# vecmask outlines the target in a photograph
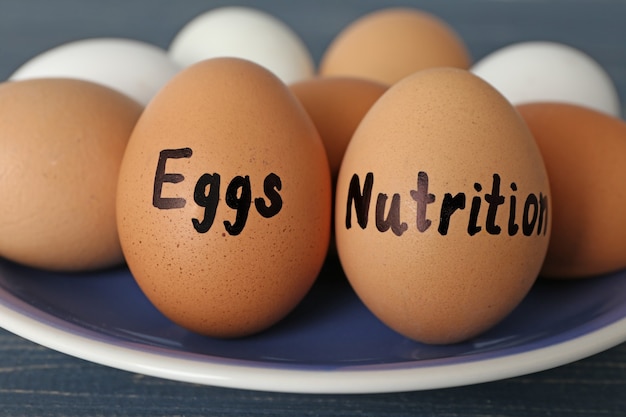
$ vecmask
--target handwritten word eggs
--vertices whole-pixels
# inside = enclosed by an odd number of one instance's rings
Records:
[[[540,101],[555,101],[581,105],[616,116],[621,115],[621,106],[615,85],[609,75],[602,66],[586,53],[571,46],[556,42],[538,41],[528,41],[508,45],[487,55],[473,65],[471,71],[490,83],[509,99],[514,105]]]
[[[30,59],[16,70],[11,76],[11,80],[58,77],[75,78],[99,83],[128,95],[142,104],[145,105],[168,80],[182,68],[168,56],[166,51],[154,45],[136,40],[120,38],[91,38],[66,43],[46,51]]]
[[[573,104],[540,102],[521,105],[517,108],[532,132],[542,153],[550,180],[552,193],[553,223],[551,240],[541,274],[546,277],[561,278],[578,278],[595,276],[626,268],[626,218],[623,214],[626,203],[626,191],[623,186],[626,179],[626,124],[623,120],[589,108]]]
[[[118,171],[128,139],[142,109],[140,105],[125,95],[96,83],[71,79],[34,79],[0,83],[0,194],[4,196],[0,209],[0,255],[8,259],[34,267],[55,270],[80,271],[104,268],[121,264],[123,260],[116,227],[115,204]]]
[[[467,69],[471,63],[471,58],[463,41],[449,25],[434,15],[417,9],[397,7],[381,9],[362,16],[347,26],[335,37],[327,48],[320,63],[319,74],[323,76],[345,76],[365,78],[390,85],[418,70],[432,67],[447,66]]]
[[[173,321],[190,330],[215,337],[238,337],[264,330],[288,314],[309,290],[321,268],[329,246],[331,223],[331,191],[330,172],[323,144],[312,122],[298,101],[278,78],[258,64],[236,58],[215,58],[191,65],[172,79],[150,103],[140,118],[129,142],[120,173],[117,201],[118,229],[127,264],[140,287],[157,308]]]
[[[230,6],[213,9],[199,15],[187,23],[176,35],[169,48],[169,53],[173,60],[183,66],[187,66],[202,60],[217,57],[236,57],[252,61],[270,70],[286,83],[294,82],[312,77],[314,70],[314,62],[305,44],[293,29],[277,18],[263,11],[248,7]]]
[[[495,325],[519,304],[536,280],[547,250],[551,226],[550,190],[546,171],[537,146],[525,123],[504,97],[488,84],[465,70],[448,68],[421,70],[393,85],[372,107],[357,129],[346,151],[337,182],[335,221],[336,243],[342,266],[353,288],[369,309],[386,324],[407,337],[426,343],[452,343],[468,339]]]

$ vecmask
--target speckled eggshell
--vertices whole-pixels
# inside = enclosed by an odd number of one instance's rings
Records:
[[[624,186],[626,179],[626,124],[623,120],[596,110],[574,104],[537,102],[517,106],[518,110],[528,125],[536,140],[543,156],[551,183],[553,220],[552,235],[541,276],[554,278],[582,278],[595,276],[626,268],[626,190]]]
[[[333,181],[336,179],[346,147],[358,125],[369,109],[382,94],[387,90],[388,86],[378,82],[363,79],[346,77],[319,77],[291,84],[290,88],[303,105],[319,132],[327,152]]]
[[[216,58],[191,65],[173,78],[149,104],[136,126],[122,164],[118,194],[118,226],[123,249],[131,271],[142,290],[157,308],[174,322],[192,331],[214,337],[240,337],[264,330],[286,316],[307,293],[319,273],[329,246],[331,202],[330,174],[324,147],[312,122],[296,98],[278,78],[257,64],[237,58]]]
[[[377,10],[360,17],[345,27],[332,41],[323,54],[318,71],[321,76],[346,76],[364,78],[391,85],[416,71],[427,68],[446,66],[468,69],[471,63],[471,57],[463,40],[450,25],[437,16],[422,10],[406,7],[392,7]]]
[[[498,323],[520,303],[535,281],[546,253],[550,232],[550,190],[545,168],[536,144],[520,116],[496,90],[468,71],[450,68],[422,70],[392,86],[372,107],[359,126],[346,151],[337,183],[335,222],[337,248],[344,271],[356,292],[370,310],[391,328],[412,339],[426,343],[439,344],[459,342],[480,334]]]
[[[122,264],[123,258],[116,227],[115,204],[118,171],[129,137],[143,107],[125,95],[107,87],[87,81],[68,79],[42,78],[0,83],[0,193],[3,197],[0,206],[0,256],[36,268],[64,271],[83,271],[100,269]]]

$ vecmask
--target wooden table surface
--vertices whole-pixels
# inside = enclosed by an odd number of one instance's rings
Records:
[[[282,416],[481,416],[568,416],[601,417],[626,416],[626,343],[574,363],[530,375],[464,387],[390,394],[322,395],[262,392],[197,385],[145,376],[92,363],[60,353],[0,330],[0,416]],[[589,52],[605,67],[617,85],[622,97],[626,97],[626,26],[626,2],[586,0],[524,1],[520,0],[426,1],[398,1],[394,3],[411,5],[434,12],[452,24],[466,41],[475,59],[511,42],[535,39],[545,39],[566,42]],[[73,0],[1,0],[0,5],[0,78],[4,79],[28,58],[58,44],[85,37],[112,36],[135,38],[166,47],[178,29],[195,15],[214,7],[233,3],[224,1],[190,0],[179,2],[164,0],[140,0],[96,2]],[[274,0],[260,2],[240,1],[236,4],[254,6],[270,12],[292,25],[305,41],[317,61],[330,40],[344,25],[366,12],[389,4],[376,0],[334,2],[327,0],[314,2]]]

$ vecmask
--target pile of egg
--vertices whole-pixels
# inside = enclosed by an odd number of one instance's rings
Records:
[[[86,272],[127,264],[142,291],[162,313],[184,328],[212,337],[240,337],[263,331],[287,316],[310,290],[328,256],[338,256],[348,281],[366,306],[389,327],[411,339],[432,344],[456,343],[479,335],[506,317],[523,299],[539,277],[559,279],[589,278],[626,268],[626,218],[618,213],[625,205],[626,125],[620,118],[620,102],[610,77],[590,56],[570,46],[552,42],[525,42],[505,47],[473,63],[462,39],[442,19],[420,10],[404,8],[379,9],[354,21],[334,37],[317,68],[303,42],[286,24],[257,9],[224,6],[199,15],[179,31],[167,51],[136,40],[111,38],[80,40],[57,47],[31,59],[0,85],[0,139],[3,148],[0,218],[0,256],[39,269]]]

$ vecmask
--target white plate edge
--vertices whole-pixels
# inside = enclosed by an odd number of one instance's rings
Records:
[[[170,357],[165,361],[162,355],[112,344],[90,338],[83,335],[51,326],[28,316],[0,303],[1,327],[17,335],[40,345],[77,358],[126,371],[177,381],[230,388],[310,394],[351,394],[382,393],[425,390],[461,386],[494,381],[533,373],[567,364],[603,351],[626,341],[626,318],[594,331],[567,341],[534,350],[501,357],[446,365],[395,369],[373,369],[303,370],[200,362],[189,359]],[[6,293],[17,303],[47,315],[54,321],[66,322],[49,315]],[[92,331],[81,328],[82,332]]]

